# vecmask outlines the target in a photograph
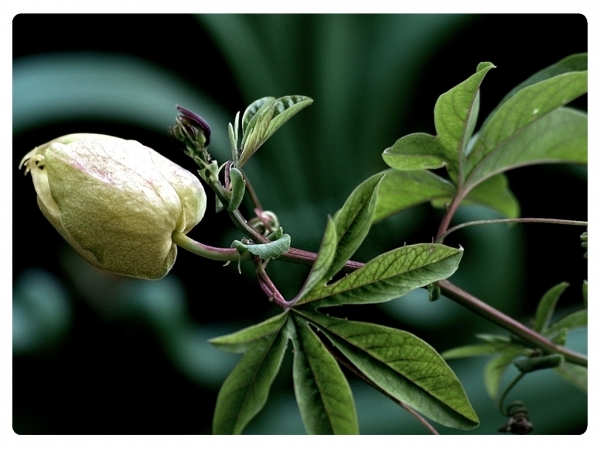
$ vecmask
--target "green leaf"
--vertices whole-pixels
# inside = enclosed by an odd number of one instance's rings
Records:
[[[480,340],[495,346],[500,349],[506,348],[507,346],[512,344],[509,336],[493,334],[475,334],[476,338]]]
[[[258,119],[256,115],[261,108],[264,110],[267,108],[262,108],[264,106],[266,102],[269,105],[275,101],[275,97],[267,96],[256,100],[247,107],[242,117],[242,133],[245,137],[249,132]]]
[[[546,336],[551,336],[557,333],[562,329],[566,329],[567,331],[574,330],[574,329],[587,327],[588,323],[588,316],[587,309],[579,310],[569,314],[554,323],[544,330],[543,334]]]
[[[467,158],[465,173],[468,177],[466,184],[473,185],[492,174],[522,165],[547,162],[587,162],[587,117],[583,114],[573,112],[561,107],[587,92],[587,71],[577,71],[564,73],[522,88],[508,99],[486,123]],[[564,141],[576,140],[577,145],[565,146]],[[549,138],[544,135],[556,131]],[[579,121],[575,118],[570,115],[579,115]],[[556,126],[560,126],[561,130],[555,131]]]
[[[307,311],[307,316],[321,327],[324,333],[349,361],[374,383],[391,396],[440,424],[461,429],[472,429],[480,423],[473,409],[459,380],[441,356],[426,342],[407,332],[370,323],[350,321],[331,317],[312,311]]]
[[[270,120],[274,111],[271,106],[272,106],[276,100],[268,99],[259,109],[248,124],[247,132],[242,136],[241,151],[237,166],[241,168],[259,148],[266,140],[265,137],[267,133]]]
[[[472,189],[461,203],[461,205],[469,205],[474,204],[484,206],[492,209],[498,212],[508,218],[517,218],[520,214],[520,207],[518,201],[508,187],[508,179],[502,172],[487,179]]]
[[[384,174],[380,173],[370,177],[354,189],[340,210],[336,212],[333,218],[337,238],[336,251],[334,258],[324,278],[328,280],[342,268],[346,262],[354,253],[369,232],[375,210],[378,188]]]
[[[240,434],[248,423],[263,407],[266,402],[270,387],[279,370],[286,346],[288,337],[283,330],[289,314],[284,313],[259,324],[228,336],[212,339],[211,343],[220,348],[236,352],[244,351],[245,355],[225,381],[219,392],[213,420],[213,434]]]
[[[473,165],[466,183],[473,186],[495,174],[521,166],[545,163],[587,163],[587,139],[588,119],[586,114],[567,108],[560,108],[555,110],[509,136],[490,151],[486,155],[477,165]]]
[[[462,162],[467,145],[473,133],[479,110],[479,88],[485,76],[489,70],[495,67],[492,63],[486,62],[478,65],[476,73],[461,83],[440,96],[434,108],[434,116],[437,138],[450,165],[454,170],[458,170]]]
[[[587,308],[588,300],[588,283],[586,279],[584,282],[583,280],[582,289],[583,299],[585,307]]]
[[[438,200],[442,202],[449,202],[454,194],[455,190],[453,184],[441,177],[427,170],[402,171],[394,170],[385,170],[385,175],[379,187],[375,212],[373,221],[378,222],[389,216],[419,204],[434,200]]]
[[[564,290],[570,285],[566,282],[562,282],[548,290],[543,296],[538,305],[536,311],[532,329],[536,332],[541,332],[546,329],[552,318],[556,304]]]
[[[358,434],[358,425],[354,402],[348,383],[336,361],[320,340],[308,326],[308,322],[294,313],[295,335],[292,339],[294,346],[294,354],[293,373],[295,394],[305,428],[309,434]]]
[[[493,354],[497,352],[497,347],[494,345],[469,345],[463,346],[444,351],[441,355],[446,360],[458,358],[469,357],[474,357]]]
[[[584,71],[588,69],[587,58],[587,53],[577,54],[571,55],[548,67],[543,69],[530,77],[511,90],[501,101],[498,105],[486,119],[482,127],[482,128],[486,126],[488,121],[492,118],[498,109],[518,92],[523,89],[529,86],[549,79],[565,73],[572,72]]]
[[[555,368],[555,372],[565,380],[572,384],[585,393],[587,393],[588,389],[588,368],[566,362]]]
[[[518,348],[510,348],[487,363],[484,369],[484,384],[487,392],[491,399],[497,399],[500,386],[504,373],[514,358],[524,354],[526,350]]]
[[[272,97],[265,97],[256,101],[246,110],[242,119],[242,127],[244,134],[242,141],[242,151],[238,161],[238,167],[241,167],[259,148],[265,142],[286,122],[301,110],[313,103],[312,99],[308,97],[299,95],[293,95],[291,96],[286,96],[276,99]]]
[[[287,313],[282,313],[258,324],[249,327],[228,335],[213,338],[208,341],[219,349],[229,352],[238,353],[244,352],[260,343],[266,338],[270,338],[275,333],[279,332],[287,319]]]
[[[291,242],[291,238],[288,234],[284,234],[281,238],[272,242],[261,244],[254,244],[246,243],[236,240],[232,241],[231,247],[236,248],[240,254],[244,254],[245,252],[249,252],[254,255],[256,255],[263,259],[276,258],[289,250]]]
[[[241,203],[243,199],[245,192],[246,182],[243,175],[241,171],[234,167],[231,167],[230,172],[231,192],[231,196],[229,204],[227,208],[229,211],[233,211],[237,209]]]
[[[327,274],[335,255],[337,246],[337,238],[335,229],[335,225],[331,217],[328,217],[327,225],[324,234],[322,242],[316,259],[303,286],[295,299],[296,303],[310,292],[310,291],[321,283],[325,283],[329,278],[326,278]]]
[[[312,307],[335,306],[345,304],[363,304],[384,302],[401,296],[414,289],[451,276],[456,270],[463,254],[462,249],[457,249],[438,244],[417,244],[399,248],[380,255],[370,261],[359,269],[332,284],[315,288],[298,304],[313,302]]]
[[[382,156],[387,165],[397,170],[410,170],[433,169],[439,168],[445,165],[446,161],[443,148],[436,137],[425,133],[414,133],[403,137],[397,140],[391,147],[384,150]]]
[[[271,136],[285,123],[303,109],[313,103],[313,99],[300,95],[293,95],[289,96],[285,96],[277,99],[272,107],[273,109],[273,114],[270,121],[267,133],[265,137],[265,141]]]

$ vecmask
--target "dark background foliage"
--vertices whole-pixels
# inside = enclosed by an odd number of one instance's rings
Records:
[[[176,102],[190,108],[207,118],[213,128],[213,153],[222,163],[227,157],[226,125],[252,101],[261,96],[310,95],[316,102],[279,131],[248,164],[248,171],[266,208],[275,211],[296,247],[317,250],[327,214],[333,214],[357,183],[385,168],[380,153],[402,135],[420,131],[434,133],[432,109],[438,96],[472,74],[480,61],[491,61],[497,66],[482,84],[481,120],[511,88],[533,73],[571,54],[587,51],[587,21],[583,15],[17,15],[13,21],[13,216],[33,227],[14,225],[13,283],[13,429],[20,434],[209,434],[217,390],[237,358],[212,348],[205,340],[259,321],[278,312],[261,294],[250,270],[222,266],[181,251],[172,273],[162,281],[148,282],[119,278],[98,272],[71,251],[38,210],[32,184],[16,168],[25,152],[57,136],[77,132],[105,133],[141,141],[192,171],[194,167],[165,132],[174,123]],[[572,283],[560,302],[560,314],[581,305],[581,282],[588,277],[578,229],[543,225],[497,226],[459,231],[446,242],[466,248],[463,262],[453,281],[517,319],[527,321],[544,291],[563,280]],[[475,342],[474,333],[499,330],[444,298],[431,304],[420,291],[382,306],[351,308],[339,313],[412,331],[440,351]],[[535,166],[509,172],[510,187],[521,202],[522,216],[587,220],[587,170],[581,167]],[[587,397],[550,373],[535,373],[514,391],[515,398],[526,401],[538,433],[583,433],[587,426]],[[375,225],[356,257],[360,261],[404,243],[431,241],[442,214],[426,204]],[[425,430],[385,398],[350,376],[362,433],[421,433]],[[287,358],[265,409],[247,429],[248,433],[300,433],[304,431],[294,402]],[[494,433],[504,422],[485,393],[482,381],[483,358],[452,363],[483,423],[474,433]],[[212,201],[206,217],[190,235],[206,243],[227,246],[237,235],[225,216],[212,214]],[[289,297],[300,284],[307,268],[272,263],[269,270]],[[457,221],[495,217],[490,211],[467,207],[457,215]],[[586,333],[571,336],[577,350],[586,351]],[[585,98],[574,105],[586,110]]]

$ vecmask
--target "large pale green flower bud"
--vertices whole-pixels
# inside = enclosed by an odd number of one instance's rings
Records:
[[[148,279],[159,279],[166,275],[174,264],[178,250],[172,239],[173,231],[188,233],[202,218],[206,208],[206,197],[203,187],[195,176],[153,150],[135,141],[97,134],[73,134],[58,138],[36,148],[24,157],[19,166],[26,165],[25,174],[31,172],[40,209],[57,230],[83,257],[96,267],[117,274]]]

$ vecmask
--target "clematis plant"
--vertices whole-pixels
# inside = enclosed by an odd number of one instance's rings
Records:
[[[587,222],[541,218],[518,218],[519,204],[508,188],[504,172],[525,165],[548,163],[587,163],[587,115],[564,105],[587,92],[587,55],[572,55],[530,77],[510,92],[484,122],[477,134],[480,84],[494,65],[481,62],[472,76],[439,97],[434,110],[436,135],[417,133],[400,138],[381,155],[390,168],[361,182],[336,213],[325,219],[323,239],[317,254],[294,248],[275,213],[263,209],[243,168],[257,150],[287,121],[313,101],[306,96],[265,97],[255,101],[228,126],[232,159],[220,165],[209,153],[210,127],[198,114],[179,106],[175,125],[168,130],[198,166],[198,175],[216,194],[218,211],[227,213],[242,235],[227,248],[211,248],[185,235],[205,216],[206,196],[198,178],[138,142],[91,134],[75,134],[61,137],[32,150],[20,162],[32,175],[41,211],[70,244],[93,265],[114,273],[150,279],[164,277],[175,261],[177,245],[208,259],[253,263],[259,286],[267,298],[282,309],[281,313],[238,332],[211,340],[220,349],[245,355],[225,381],[218,396],[213,423],[214,433],[241,433],[265,403],[288,346],[293,346],[293,382],[300,414],[308,433],[358,434],[358,421],[351,389],[341,365],[405,409],[433,433],[438,433],[427,420],[466,431],[479,425],[479,419],[457,377],[444,358],[496,354],[485,374],[490,396],[509,421],[499,431],[525,434],[534,430],[526,407],[519,400],[504,408],[504,399],[522,377],[540,369],[553,369],[570,383],[587,388],[587,356],[565,347],[567,331],[588,325],[586,308],[552,323],[555,304],[566,285],[558,283],[541,298],[531,328],[511,318],[447,280],[458,268],[464,249],[444,245],[444,238],[463,227],[495,223],[548,223],[587,227]],[[457,348],[442,355],[414,334],[373,323],[336,318],[335,308],[388,302],[418,288],[427,288],[431,302],[444,295],[512,333],[510,338],[502,335],[482,335],[483,344]],[[395,248],[364,263],[350,260],[376,221],[426,201],[445,210],[434,240]],[[272,259],[312,264],[305,282],[293,298],[285,299],[266,271]],[[495,210],[507,218],[450,225],[459,206],[475,203]],[[498,395],[504,369],[512,363],[520,373],[502,394]],[[255,216],[247,220],[238,209],[243,199],[250,198]],[[581,237],[587,248],[587,232]]]

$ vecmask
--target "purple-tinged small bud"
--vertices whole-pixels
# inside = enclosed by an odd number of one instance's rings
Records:
[[[204,135],[205,140],[204,145],[206,148],[209,145],[210,141],[211,130],[209,125],[206,120],[201,117],[197,114],[190,110],[179,105],[177,105],[176,108],[178,110],[179,114],[177,118],[177,122],[182,125],[193,128],[195,132],[194,133],[197,137],[200,132]]]

